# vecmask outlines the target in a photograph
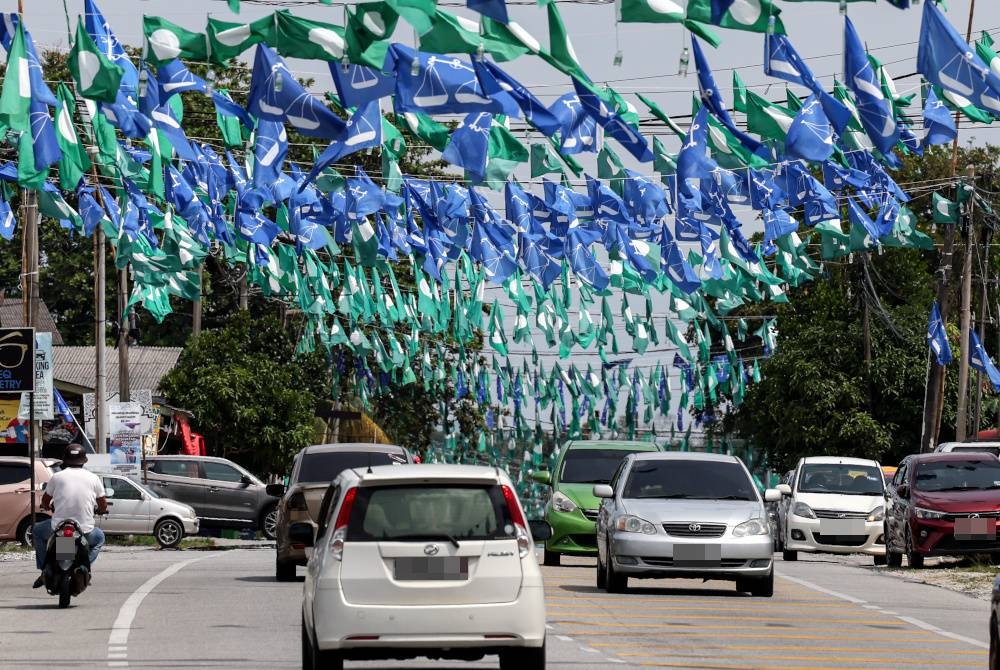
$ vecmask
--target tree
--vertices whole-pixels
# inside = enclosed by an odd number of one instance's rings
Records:
[[[296,452],[312,443],[314,434],[313,415],[320,400],[331,396],[330,373],[324,356],[319,354],[295,355],[295,345],[276,318],[262,316],[252,317],[244,311],[231,317],[224,328],[202,334],[188,343],[177,365],[160,383],[169,403],[186,408],[194,413],[194,428],[204,434],[209,454],[230,458],[258,474],[285,474]]]

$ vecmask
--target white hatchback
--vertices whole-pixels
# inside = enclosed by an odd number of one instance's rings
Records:
[[[489,654],[499,654],[501,668],[532,670],[545,668],[545,613],[542,575],[535,556],[534,543],[552,531],[544,522],[533,522],[534,538],[509,476],[498,468],[455,465],[398,465],[346,470],[334,482],[333,504],[316,531],[315,546],[306,571],[302,617],[303,668],[341,669],[345,659],[453,658],[475,660]],[[293,541],[314,544],[312,525],[295,523],[288,529]]]

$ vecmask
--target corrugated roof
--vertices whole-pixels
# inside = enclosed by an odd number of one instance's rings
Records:
[[[0,327],[9,328],[24,326],[23,303],[21,298],[7,298],[0,299]],[[44,301],[39,300],[36,331],[41,332],[52,332],[53,345],[63,345],[63,340],[55,322]]]
[[[158,393],[160,381],[176,365],[182,351],[181,347],[159,347],[135,346],[129,348],[130,389],[148,389]],[[54,358],[54,379],[67,382],[94,389],[96,373],[95,366],[95,348],[86,346],[57,346],[53,348]],[[108,346],[106,353],[107,389],[118,389],[118,350]]]

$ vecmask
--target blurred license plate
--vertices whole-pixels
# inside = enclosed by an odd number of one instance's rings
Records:
[[[74,558],[76,553],[76,539],[71,537],[58,536],[55,543],[57,561],[58,560],[65,560]]]
[[[401,557],[394,560],[395,579],[403,581],[424,580],[468,580],[468,557]]]
[[[866,534],[864,519],[820,519],[820,533],[824,535],[841,536],[862,535]]]
[[[991,518],[960,518],[955,520],[955,535],[956,539],[994,539],[996,536],[995,520]]]
[[[721,544],[673,544],[673,557],[674,565],[678,567],[706,567],[717,566],[721,564]]]

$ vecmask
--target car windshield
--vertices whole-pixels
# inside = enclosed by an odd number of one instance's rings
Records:
[[[798,491],[804,493],[825,493],[829,494],[879,496],[883,495],[885,482],[883,472],[875,466],[844,464],[814,464],[805,464],[801,471]]]
[[[131,483],[151,497],[155,499],[161,498],[161,496],[155,492],[150,488],[144,485],[137,482],[132,481]]]
[[[499,486],[493,485],[420,484],[416,485],[359,488],[353,505],[346,539],[358,541],[396,541],[444,540],[451,541],[500,539],[514,536],[514,530],[503,494]]]
[[[754,484],[739,463],[719,461],[673,460],[638,461],[633,465],[622,493],[623,498],[632,499],[654,498],[714,500],[733,500],[754,501],[758,500]]]
[[[958,446],[951,448],[952,453],[958,452],[965,453],[989,453],[995,456],[1000,456],[1000,447]]]
[[[610,482],[623,458],[630,453],[636,452],[617,449],[571,449],[566,453],[559,479],[560,483],[577,483],[606,484]]]
[[[915,489],[926,492],[973,490],[1000,489],[1000,461],[994,462],[982,460],[935,462],[921,463],[916,470]]]
[[[297,482],[304,483],[330,482],[346,469],[371,466],[400,464],[405,462],[405,457],[399,453],[388,453],[381,451],[345,451],[310,452],[303,456],[303,460],[299,469]]]

